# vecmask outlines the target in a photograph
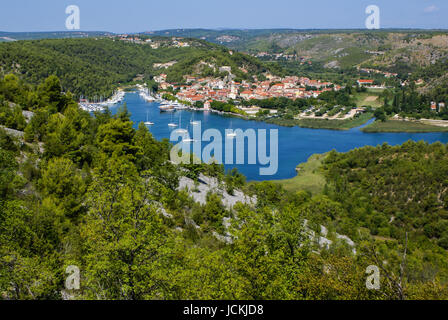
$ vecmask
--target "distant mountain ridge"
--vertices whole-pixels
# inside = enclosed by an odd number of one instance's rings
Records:
[[[259,58],[259,53],[282,54],[291,58],[281,66],[298,73],[305,74],[309,70],[312,74],[307,76],[317,76],[324,73],[333,73],[334,77],[348,69],[361,68],[395,73],[399,74],[400,79],[406,79],[411,74],[424,79],[426,83],[424,91],[431,91],[435,88],[446,83],[444,74],[433,72],[434,66],[439,67],[438,62],[448,57],[448,30],[406,29],[385,29],[377,30],[355,29],[205,29],[198,28],[193,29],[173,29],[149,31],[138,33],[128,33],[133,35],[156,37],[197,39],[225,46],[231,50],[248,53]],[[0,32],[0,42],[12,42],[16,40],[26,40],[76,38],[112,37],[118,35],[112,32],[90,31],[26,32]],[[266,61],[274,60],[267,55],[261,58]],[[300,67],[299,63],[305,61],[305,66]]]
[[[0,41],[28,40],[49,39],[74,38],[96,37],[101,36],[109,36],[114,34],[110,32],[94,31],[67,31],[33,32],[8,32],[0,31]]]

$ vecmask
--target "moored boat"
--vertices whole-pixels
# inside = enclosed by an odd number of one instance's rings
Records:
[[[170,112],[175,110],[174,106],[170,105],[161,105],[160,107],[159,105],[159,110],[162,112]]]

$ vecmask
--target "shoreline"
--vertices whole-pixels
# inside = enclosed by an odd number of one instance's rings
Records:
[[[123,88],[119,88],[116,93],[115,93],[105,101],[103,102],[96,103],[92,103],[88,101],[81,102],[78,102],[78,104],[81,109],[89,112],[102,111],[109,107],[120,103],[124,99],[126,92]]]
[[[312,155],[328,152],[335,149],[341,152],[348,151],[367,145],[372,146],[380,145],[386,142],[391,145],[395,145],[404,143],[409,140],[416,141],[424,140],[429,143],[433,143],[439,141],[443,143],[448,143],[448,135],[431,135],[426,137],[417,135],[412,136],[391,134],[387,135],[375,134],[377,135],[363,135],[361,131],[357,128],[348,131],[319,129],[321,131],[311,130],[304,131],[299,127],[291,129],[291,137],[296,134],[300,137],[305,139],[310,138],[312,143],[298,144],[298,148],[294,148],[296,139],[290,140],[287,135],[279,139],[279,148],[284,148],[284,151],[291,147],[291,153],[284,154],[279,154],[279,161],[284,162],[276,173],[271,176],[260,176],[258,172],[250,167],[239,168],[240,172],[246,176],[248,182],[285,180],[283,182],[293,185],[304,182],[298,181],[285,181],[296,177],[297,173],[294,169],[300,164],[307,162],[304,156],[304,153]],[[163,120],[153,120],[157,124],[150,129],[155,139],[159,140],[169,138],[169,130],[166,130],[166,125],[169,121],[170,114],[168,118],[156,108],[160,103],[146,103],[135,91],[127,97],[129,111],[138,115],[133,119],[135,128],[144,120],[144,113],[145,108],[151,108],[154,117],[167,118]],[[208,125],[219,130],[230,128],[229,124],[233,115],[227,113],[227,117],[223,114],[224,117],[213,117],[213,123]],[[245,121],[238,122],[236,125],[234,120],[234,128],[241,128],[243,131],[249,128],[265,128],[268,126],[263,125],[251,124]],[[182,113],[182,118],[188,118],[192,116],[193,111],[203,111],[196,108],[189,108],[186,113]],[[207,125],[207,118],[206,113],[202,115],[198,112],[194,119],[201,120]],[[316,189],[322,185],[316,185],[308,183],[305,185],[311,189]],[[288,133],[283,127],[272,126],[272,128],[277,129],[281,132]],[[233,165],[231,166],[225,166],[227,170],[238,166]],[[309,171],[306,177],[311,177],[313,172]],[[314,147],[314,144],[322,144],[323,147]],[[118,106],[117,106],[112,109],[114,114]],[[374,119],[370,119],[369,124]]]
[[[271,180],[269,181],[281,185],[286,191],[291,192],[296,192],[300,190],[308,191],[312,194],[318,194],[323,191],[324,187],[326,183],[326,179],[320,169],[324,160],[327,156],[329,152],[323,153],[316,153],[310,156],[306,161],[299,163],[296,167],[296,176],[286,179]]]
[[[353,117],[345,119],[315,118],[286,119],[277,117],[261,118],[244,115],[240,114],[209,109],[198,108],[187,105],[183,105],[186,107],[183,110],[199,112],[210,112],[223,116],[239,118],[248,121],[254,121],[286,127],[298,127],[306,129],[335,130],[333,131],[346,131],[358,128],[365,133],[433,133],[448,132],[448,121],[446,121],[446,126],[439,126],[427,124],[420,121],[439,122],[444,120],[427,119],[415,120],[389,120],[385,122],[394,121],[402,124],[398,128],[390,127],[382,127],[385,125],[378,125],[378,121],[367,123],[373,119],[373,114],[366,113],[357,118]],[[173,101],[164,99],[159,96],[150,96],[155,100],[146,102],[150,103],[173,103]],[[142,92],[136,85],[137,92]],[[412,123],[420,127],[412,127]],[[103,106],[103,110],[110,106]],[[121,92],[126,92],[123,88]],[[176,100],[177,103],[183,103]],[[406,126],[402,123],[407,123]]]
[[[447,126],[439,126],[427,124],[419,121],[405,120],[401,120],[389,119],[384,122],[376,121],[361,129],[362,132],[367,133],[448,133],[448,120],[447,122]]]

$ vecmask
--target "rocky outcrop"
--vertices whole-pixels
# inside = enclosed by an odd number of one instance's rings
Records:
[[[219,182],[218,179],[200,174],[197,184],[191,179],[186,177],[182,177],[179,182],[178,190],[187,190],[190,196],[197,202],[201,204],[205,204],[207,195],[210,192],[215,193],[221,196],[223,205],[228,209],[232,209],[235,204],[239,202],[244,204],[255,205],[257,201],[256,197],[250,197],[246,195],[240,190],[235,190],[233,195],[230,195],[225,189]]]
[[[8,128],[5,127],[0,125],[0,129],[1,128],[7,132],[5,133],[9,133],[8,134],[13,136],[17,138],[23,138],[24,134],[24,132],[22,131],[20,131]]]

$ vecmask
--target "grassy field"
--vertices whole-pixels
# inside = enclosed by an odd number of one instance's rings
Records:
[[[379,92],[371,91],[367,91],[369,92],[365,92],[357,93],[353,96],[358,107],[369,106],[375,108],[381,107],[383,105],[383,101],[379,98]]]
[[[326,154],[316,154],[311,156],[306,163],[303,163],[298,166],[299,170],[298,175],[295,177],[290,179],[273,181],[274,183],[278,183],[282,185],[287,191],[295,192],[301,190],[309,191],[314,195],[320,193],[323,189],[325,185],[326,181],[323,175],[319,169],[322,163],[326,156]]]
[[[361,47],[349,47],[342,51],[345,55],[346,56],[337,58],[337,62],[338,61],[341,68],[349,68],[353,66],[361,63],[368,59],[372,55],[365,53],[365,49]]]
[[[373,113],[366,113],[354,118],[345,120],[315,119],[302,119],[298,120],[294,119],[288,119],[276,118],[266,119],[265,122],[287,127],[299,126],[305,128],[319,129],[340,130],[347,130],[353,128],[358,127],[364,124],[373,117]]]
[[[364,132],[372,133],[377,132],[413,132],[417,133],[432,132],[448,132],[448,127],[444,127],[428,125],[416,122],[396,120],[388,120],[385,122],[376,121],[362,129],[360,129]]]
[[[300,127],[320,129],[346,130],[360,126],[364,124],[373,117],[373,113],[366,113],[352,119],[342,120],[315,119],[304,119],[296,120]]]
[[[340,130],[348,130],[352,128],[358,127],[364,124],[373,117],[373,113],[366,113],[351,119],[344,120],[316,119],[299,119],[301,120],[291,119],[273,118],[265,120],[265,122],[287,127],[299,126],[305,128],[319,129]]]

